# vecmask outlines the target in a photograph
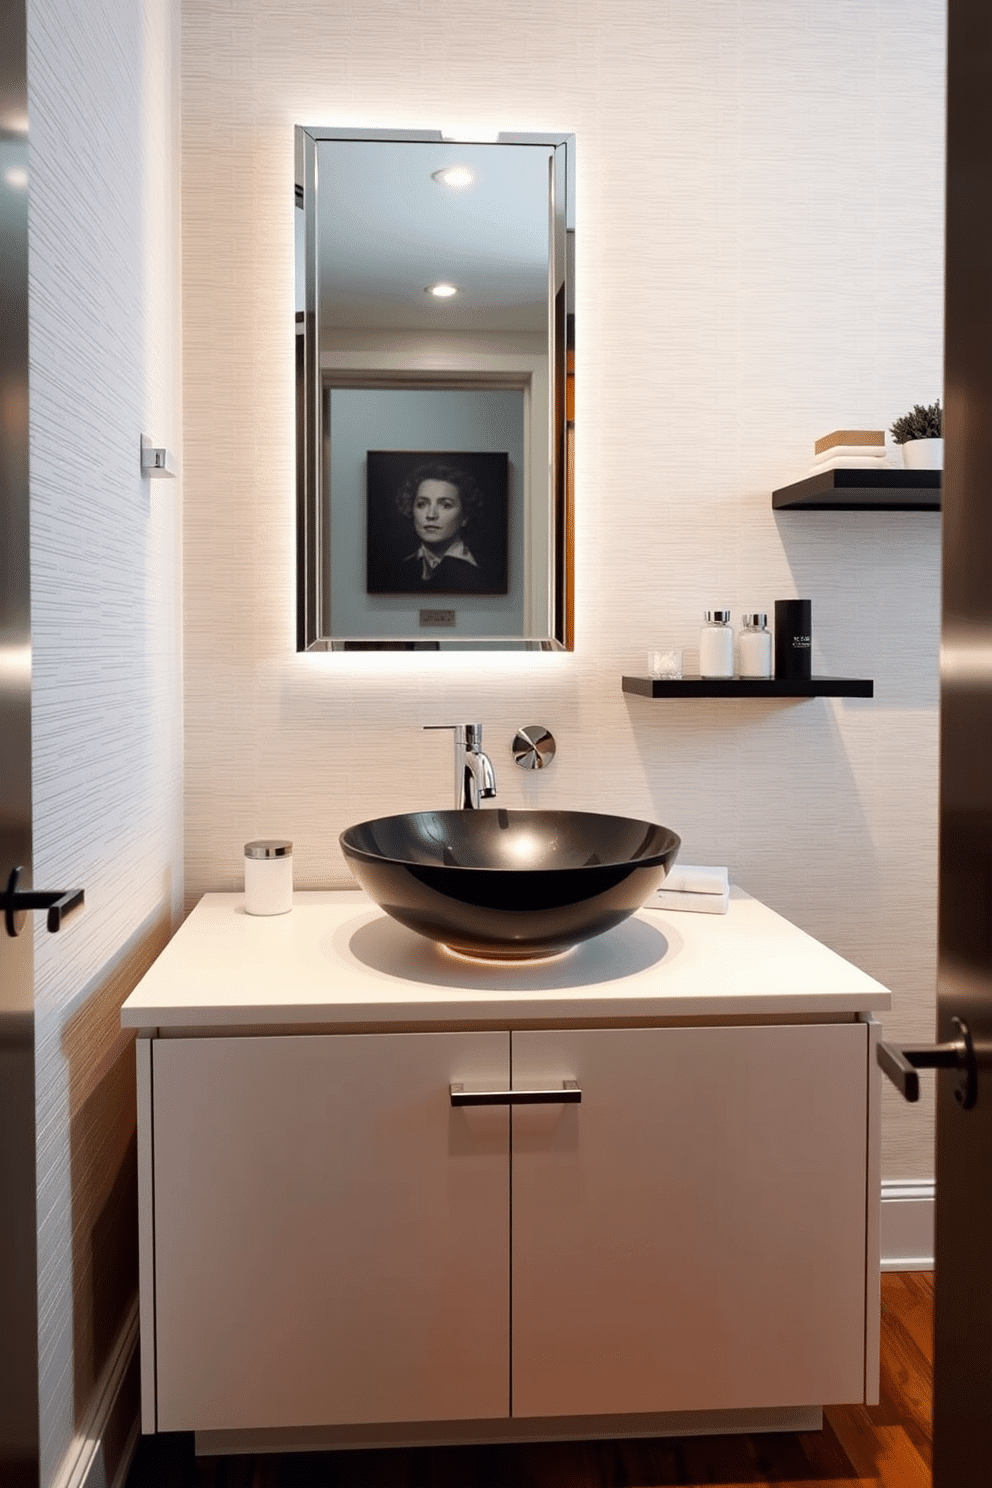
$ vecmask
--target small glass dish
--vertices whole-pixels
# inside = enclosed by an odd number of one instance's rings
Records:
[[[679,649],[656,649],[648,651],[648,674],[653,679],[676,680],[683,678],[683,652]]]

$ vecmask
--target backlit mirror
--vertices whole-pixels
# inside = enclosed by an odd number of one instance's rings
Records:
[[[574,139],[563,135],[501,135],[494,143],[455,143],[431,132],[386,133],[307,127],[296,128],[296,322],[298,515],[298,649],[571,649],[573,629],[572,505],[574,484],[573,354]]]

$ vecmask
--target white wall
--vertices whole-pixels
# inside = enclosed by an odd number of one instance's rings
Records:
[[[929,1037],[934,1009],[939,518],[934,515],[772,514],[770,491],[806,473],[815,438],[841,426],[878,427],[941,390],[942,210],[944,10],[941,0],[845,0],[808,7],[786,0],[659,6],[656,0],[512,0],[329,6],[321,0],[184,0],[183,177],[186,454],[186,812],[188,896],[241,884],[243,841],[268,834],[293,837],[298,886],[347,884],[336,835],[356,819],[448,801],[451,743],[422,724],[469,719],[485,723],[503,803],[615,810],[655,817],[683,835],[685,861],[729,863],[734,879],[892,987],[896,1006],[885,1027],[895,1036]],[[571,656],[294,654],[293,124],[437,127],[453,132],[559,129],[577,134],[577,647]],[[642,670],[649,644],[695,645],[703,608],[764,609],[796,593],[813,600],[815,671],[875,677],[874,701],[652,703],[620,694],[621,673]],[[894,1179],[932,1173],[930,1115],[886,1095],[884,1173]],[[514,769],[508,747],[516,724],[547,723],[560,743],[553,771],[536,780]]]
[[[65,1481],[102,1443],[87,1439],[102,1379],[128,1326],[136,1282],[133,1042],[119,1030],[119,1005],[177,924],[182,897],[181,482],[147,481],[139,473],[139,441],[142,431],[181,453],[178,190],[178,4],[164,0],[28,0],[30,147],[30,429],[35,883],[45,887],[85,887],[86,908],[54,937],[35,916],[42,1485]],[[101,1466],[109,1479],[124,1442],[115,1438]]]

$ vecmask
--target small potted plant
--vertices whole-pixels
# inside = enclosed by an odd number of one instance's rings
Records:
[[[916,404],[909,413],[896,419],[890,427],[894,442],[902,447],[904,467],[919,469],[943,469],[942,408],[939,400],[928,406]]]

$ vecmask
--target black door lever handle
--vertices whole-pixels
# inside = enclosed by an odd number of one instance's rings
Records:
[[[907,1101],[916,1103],[919,1099],[919,1079],[917,1071],[921,1068],[942,1068],[958,1070],[961,1074],[955,1089],[955,1098],[964,1110],[970,1110],[976,1105],[978,1090],[978,1065],[969,1028],[961,1018],[953,1017],[952,1023],[959,1037],[951,1042],[925,1046],[898,1047],[885,1041],[877,1044],[877,1061],[882,1070],[893,1082]]]
[[[15,867],[10,873],[5,892],[0,890],[0,908],[3,912],[5,926],[8,936],[16,938],[22,927],[17,918],[23,911],[47,910],[47,930],[52,933],[58,932],[65,917],[84,903],[84,889],[44,891],[20,891],[17,886],[22,872],[22,867]]]

